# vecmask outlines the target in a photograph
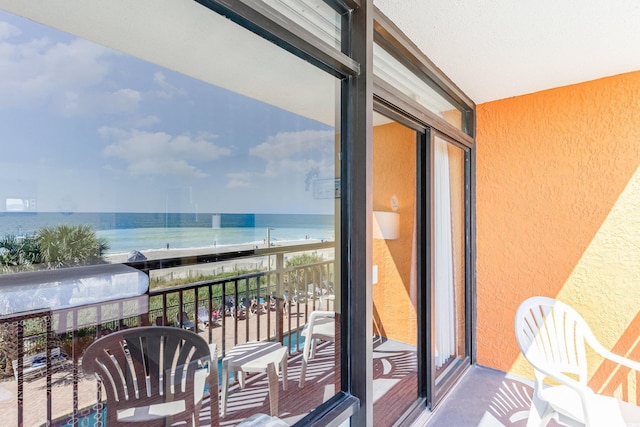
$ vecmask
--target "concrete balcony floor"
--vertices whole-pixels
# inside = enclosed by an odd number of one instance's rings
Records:
[[[485,367],[473,365],[440,405],[431,413],[426,412],[411,425],[415,427],[421,426],[436,427],[505,427],[509,426],[522,427],[526,426],[533,390],[532,383],[527,380]],[[550,421],[547,427],[558,426],[555,420]]]

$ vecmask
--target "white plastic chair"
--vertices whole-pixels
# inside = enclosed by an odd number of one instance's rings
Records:
[[[218,379],[216,346],[207,344],[205,340],[193,332],[173,327],[150,326],[132,328],[111,333],[93,342],[87,349],[82,360],[83,371],[88,375],[96,375],[106,392],[106,425],[111,426],[129,425],[151,427],[169,426],[178,421],[182,421],[193,427],[200,426],[200,411],[205,399],[205,383],[214,399],[210,399],[208,408],[211,418],[211,425],[218,425]]]
[[[316,310],[311,313],[307,324],[300,334],[306,338],[304,343],[302,364],[299,383],[301,389],[305,384],[307,364],[309,360],[313,358],[315,353],[316,340],[335,342],[335,312]]]
[[[575,310],[563,303],[547,297],[533,297],[524,301],[517,310],[515,322],[516,336],[521,352],[533,367],[535,376],[534,394],[526,427],[545,426],[551,418],[569,426],[608,427],[626,426],[630,423],[637,423],[640,418],[640,408],[612,397],[596,394],[587,384],[588,376],[586,352],[586,344],[603,357],[619,364],[640,372],[640,363],[616,355],[604,348],[597,340],[586,322]],[[550,378],[556,385],[544,385],[545,378]]]

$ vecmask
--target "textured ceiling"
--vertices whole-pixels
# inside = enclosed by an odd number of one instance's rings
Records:
[[[402,30],[424,53],[476,103],[481,103],[633,71],[640,70],[640,0],[540,0],[536,1],[492,0],[469,1],[459,0],[374,0],[374,4]]]

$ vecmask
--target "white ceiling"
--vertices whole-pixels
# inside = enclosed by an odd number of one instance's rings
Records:
[[[476,103],[481,103],[632,71],[640,70],[640,0],[475,0],[375,0],[375,5],[386,15],[450,78]],[[292,76],[311,75],[319,79],[303,61],[273,60],[284,55],[277,48],[255,37],[247,38],[245,46],[261,45],[256,55],[246,55],[246,49],[229,53],[230,40],[244,40],[244,36],[191,0],[109,0],[66,0],[62,2],[43,2],[39,0],[0,0],[0,8],[70,32],[186,74],[275,104],[331,123],[333,116],[319,117],[314,101],[330,82],[297,82]],[[281,85],[264,83],[277,78],[297,85],[285,93],[274,92]],[[218,67],[236,63],[236,72],[224,81],[215,80],[230,73],[219,73]],[[262,64],[267,62],[277,69],[265,74]],[[255,78],[257,69],[261,69],[260,79]],[[191,49],[183,49],[186,42]]]
[[[402,30],[425,54],[477,104],[633,71],[640,70],[640,0],[479,0],[475,1],[463,0],[374,0],[374,4]]]

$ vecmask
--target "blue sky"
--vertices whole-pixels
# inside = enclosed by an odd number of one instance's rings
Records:
[[[193,79],[9,14],[0,11],[0,145],[0,212],[16,206],[15,200],[30,200],[28,210],[43,212],[68,211],[83,212],[230,212],[281,213],[334,213],[334,199],[313,198],[313,183],[308,178],[329,179],[334,178],[334,130],[326,125],[263,103]]]

